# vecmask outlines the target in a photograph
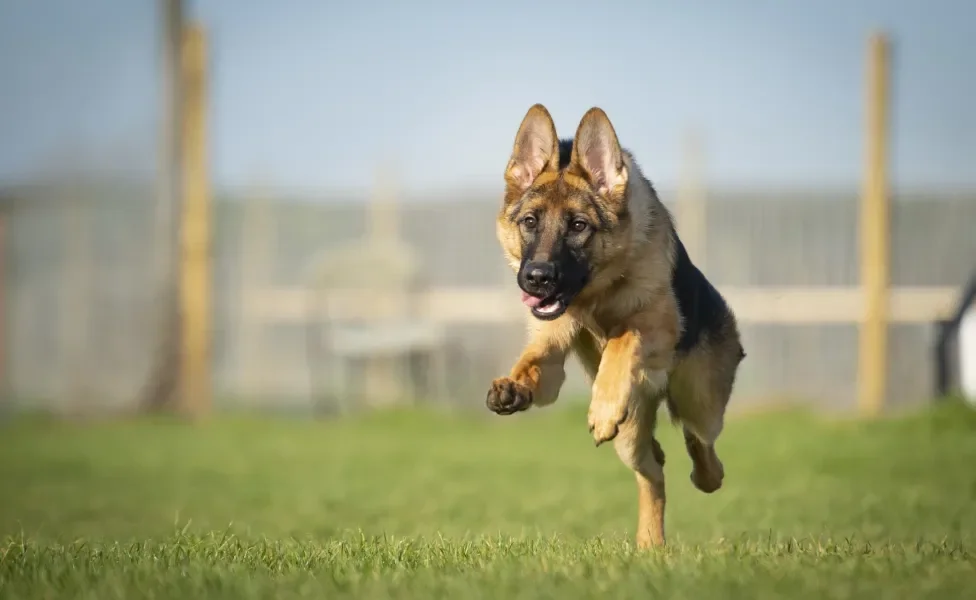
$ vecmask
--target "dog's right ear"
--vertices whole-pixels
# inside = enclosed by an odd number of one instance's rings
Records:
[[[540,174],[545,171],[558,171],[559,163],[558,139],[554,123],[548,110],[541,104],[535,104],[527,112],[517,133],[511,157],[505,171],[505,179],[508,189],[507,198],[519,197],[528,189]]]

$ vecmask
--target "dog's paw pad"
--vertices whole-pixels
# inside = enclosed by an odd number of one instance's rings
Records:
[[[491,386],[486,398],[486,406],[493,412],[500,415],[508,415],[525,410],[532,405],[532,393],[529,388],[509,378],[499,378],[492,382]]]

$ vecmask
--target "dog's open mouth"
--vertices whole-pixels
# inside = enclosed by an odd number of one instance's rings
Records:
[[[556,297],[546,297],[546,298],[534,296],[523,291],[522,294],[522,300],[523,304],[531,309],[534,315],[541,318],[552,318],[560,315],[565,309],[565,305],[563,301]]]

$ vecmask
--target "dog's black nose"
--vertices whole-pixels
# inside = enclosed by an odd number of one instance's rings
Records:
[[[540,262],[533,262],[526,265],[525,270],[525,278],[527,283],[536,289],[543,290],[552,286],[556,283],[557,275],[555,267],[552,263]]]

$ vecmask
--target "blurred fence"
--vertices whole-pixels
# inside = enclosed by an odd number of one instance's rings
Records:
[[[73,181],[60,184],[27,186],[0,191],[0,213],[4,222],[4,273],[5,395],[11,403],[70,412],[133,407],[148,373],[158,331],[153,330],[151,189],[128,182]],[[702,269],[728,297],[741,320],[747,353],[736,388],[736,404],[788,400],[812,402],[827,408],[852,408],[856,393],[857,325],[860,314],[857,192],[787,190],[713,191],[695,213],[678,210],[679,226]],[[364,198],[289,199],[257,193],[215,198],[213,385],[222,406],[258,406],[302,411],[330,406],[339,400],[328,394],[332,375],[309,333],[321,323],[309,275],[331,250],[345,247],[346,259],[367,251],[356,245],[377,221]],[[508,371],[525,336],[514,278],[503,262],[493,231],[500,194],[487,190],[445,198],[401,198],[393,220],[403,244],[392,254],[413,256],[420,275],[413,318],[435,325],[436,360],[411,363],[414,377],[437,370],[438,386],[421,387],[414,397],[462,406],[480,407],[490,379]],[[891,315],[887,396],[890,406],[929,400],[933,374],[934,319],[950,310],[976,262],[976,195],[922,192],[894,197],[891,218]],[[588,390],[574,362],[564,395],[584,397]],[[363,299],[346,302],[351,313],[367,311]],[[378,377],[365,371],[353,376],[375,384]],[[372,311],[382,290],[368,299]],[[663,189],[666,204],[676,195]],[[365,278],[387,276],[371,270]]]

